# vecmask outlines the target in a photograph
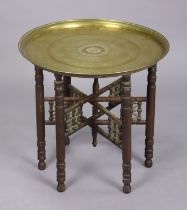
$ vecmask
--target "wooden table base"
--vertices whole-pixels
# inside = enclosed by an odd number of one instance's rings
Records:
[[[93,92],[91,95],[87,95],[75,87],[71,83],[71,77],[67,76],[62,77],[60,74],[55,74],[55,97],[44,97],[43,73],[43,69],[35,66],[36,94],[36,109],[37,129],[38,161],[38,169],[43,170],[46,166],[45,161],[46,157],[45,146],[45,125],[56,125],[56,147],[57,169],[57,189],[60,193],[65,190],[65,144],[69,144],[69,136],[76,132],[88,124],[92,128],[93,146],[96,147],[97,143],[97,134],[100,134],[120,148],[122,149],[122,153],[123,185],[123,191],[128,194],[131,190],[131,125],[145,125],[146,129],[145,150],[145,167],[152,167],[153,149],[154,123],[155,108],[156,76],[156,64],[148,69],[147,97],[131,97],[131,79],[130,75],[126,75],[106,86],[100,89],[98,78],[95,78],[93,84]],[[82,108],[85,103],[90,103],[92,106],[92,116],[88,118],[84,116]],[[121,110],[120,117],[117,117],[109,111],[119,105],[121,103]],[[44,105],[46,101],[49,105],[49,115],[48,119],[45,119],[45,112]],[[144,103],[146,106],[146,121],[142,116],[142,109]],[[109,96],[99,96],[107,91],[110,92]],[[97,119],[106,114],[108,118],[103,120]],[[101,128],[101,126],[108,126],[108,132]],[[103,106],[101,102],[107,102],[108,106]]]

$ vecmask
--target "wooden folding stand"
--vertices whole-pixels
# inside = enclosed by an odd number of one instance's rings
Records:
[[[44,97],[43,76],[43,69],[37,67],[35,68],[36,76],[36,99],[38,147],[38,166],[41,170],[45,169],[45,125],[56,125],[57,171],[58,191],[65,191],[65,144],[69,144],[69,136],[76,132],[88,124],[92,128],[93,144],[94,148],[97,144],[97,132],[120,148],[122,149],[123,169],[123,182],[124,184],[123,191],[128,194],[131,190],[130,181],[131,183],[131,125],[146,125],[145,154],[145,167],[152,167],[153,147],[154,125],[155,103],[155,97],[156,65],[148,69],[148,74],[147,97],[131,97],[131,75],[124,75],[119,79],[104,87],[99,90],[99,83],[98,78],[94,78],[93,89],[93,94],[87,95],[79,90],[71,84],[71,77],[58,74],[54,74],[56,79],[55,82],[55,97]],[[82,108],[85,103],[90,103],[93,107],[92,116],[88,118],[84,116]],[[118,105],[121,105],[121,116],[119,118],[109,111]],[[48,120],[44,120],[44,102],[48,102],[49,106],[49,116]],[[146,103],[146,120],[142,119],[142,103]],[[97,120],[104,114],[108,116],[108,119],[102,120]],[[101,128],[100,125],[104,125],[108,126],[108,132]],[[107,91],[110,92],[109,96],[99,96]],[[100,102],[108,102],[108,106],[104,107]]]

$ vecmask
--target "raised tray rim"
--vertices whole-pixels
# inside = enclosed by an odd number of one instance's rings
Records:
[[[67,76],[81,77],[90,78],[96,77],[100,78],[117,76],[134,73],[149,68],[154,65],[158,63],[163,57],[165,57],[168,52],[170,48],[169,42],[165,36],[159,32],[153,29],[143,25],[130,22],[112,19],[103,19],[105,18],[97,19],[89,19],[85,18],[87,19],[73,19],[57,21],[41,25],[37,27],[35,27],[24,34],[23,35],[20,39],[18,43],[18,47],[19,51],[23,57],[34,65],[39,67],[47,71]],[[40,29],[50,26],[60,24],[62,24],[74,22],[88,22],[86,21],[93,22],[104,22],[120,24],[129,25],[129,26],[141,28],[143,30],[149,31],[154,34],[161,38],[164,43],[164,45],[163,45],[165,50],[162,56],[155,62],[151,62],[148,64],[144,66],[137,68],[130,69],[124,72],[123,71],[117,72],[117,71],[113,73],[98,74],[90,74],[74,73],[66,71],[67,72],[61,72],[58,70],[53,69],[49,69],[46,67],[39,64],[34,63],[26,57],[22,51],[21,46],[22,43],[25,37],[26,37],[33,32]]]

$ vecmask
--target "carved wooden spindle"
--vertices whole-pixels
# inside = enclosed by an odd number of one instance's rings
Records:
[[[49,101],[49,121],[52,122],[54,121],[54,101]]]
[[[137,121],[141,121],[142,119],[141,112],[142,114],[142,103],[143,102],[139,101],[137,103],[137,115],[138,113],[137,117]]]
[[[131,180],[131,82],[130,75],[128,75],[122,77],[122,102],[121,107],[122,131],[122,146],[123,172],[123,181],[124,185],[123,188],[123,192],[128,193],[132,192],[131,191],[131,184],[130,186]]]
[[[149,168],[152,167],[153,161],[152,163],[153,153],[153,147],[154,139],[153,141],[154,133],[154,125],[155,109],[155,105],[156,87],[156,64],[148,69],[148,77],[147,82],[148,80],[147,91],[147,96],[146,115],[146,130],[145,149],[145,158],[146,158],[145,162],[145,166]]]
[[[97,145],[97,130],[96,126],[97,128],[96,122],[96,118],[93,118],[93,122],[92,133],[93,141],[92,143],[95,148]],[[96,93],[98,93],[99,89],[99,85],[98,78],[96,78],[94,79],[93,88],[93,94]],[[94,105],[98,102],[94,102],[93,104],[93,108],[92,112],[93,116],[97,115],[98,111],[98,108]]]
[[[64,96],[69,97],[71,96],[71,92],[69,86],[71,83],[71,77],[69,76],[65,76],[63,77],[64,83]],[[70,144],[70,140],[68,135],[65,133],[65,144],[68,145]],[[69,104],[68,102],[65,103],[66,105],[67,108]],[[67,129],[67,125],[65,121],[65,126]]]
[[[56,126],[56,147],[57,167],[57,183],[58,181],[57,189],[59,192],[63,192],[65,189],[65,183],[64,185],[65,179],[65,131],[64,112],[64,92],[63,87],[64,85],[62,80],[62,76],[58,74],[55,74],[56,81],[55,82],[55,106]]]
[[[38,154],[38,158],[39,162],[38,163],[38,167],[40,170],[44,170],[46,167],[45,161],[46,157],[45,144],[45,119],[44,100],[44,94],[43,75],[43,69],[39,68],[40,67],[35,66],[35,77],[36,85],[35,83],[36,105],[36,115],[37,133],[37,140]]]

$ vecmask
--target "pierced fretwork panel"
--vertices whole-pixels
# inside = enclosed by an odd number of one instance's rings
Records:
[[[119,81],[114,87],[110,88],[110,96],[120,96],[121,94],[121,81]]]
[[[122,142],[121,139],[121,126],[118,125],[120,124],[118,124],[113,120],[110,118],[108,118],[108,129],[109,133],[108,134],[110,139],[116,144],[120,146]]]
[[[81,123],[82,113],[82,104],[71,111],[66,113],[65,111],[66,132],[68,135],[75,132],[77,130],[78,130]],[[51,125],[55,124],[55,98],[53,97],[46,97],[45,100],[45,102],[48,102],[49,106],[49,118],[45,122],[46,125]],[[74,102],[65,102],[65,107],[69,107],[69,106],[73,105]],[[72,97],[80,97],[81,95],[74,93],[73,92]]]
[[[122,143],[122,135],[121,130],[122,123],[119,117],[116,116],[110,111],[121,103],[121,80],[119,79],[107,86],[98,90],[98,94],[92,95],[94,94],[88,95],[84,94],[84,93],[71,85],[69,87],[71,92],[69,97],[65,97],[65,104],[64,102],[65,110],[66,134],[68,136],[74,133],[80,129],[87,125],[92,126],[90,127],[96,126],[96,131],[108,139],[116,145],[121,147]],[[146,97],[131,97],[131,114],[132,112],[131,120],[132,124],[146,124],[145,117],[145,107],[147,99]],[[44,121],[46,125],[55,125],[55,97],[45,97],[45,102],[48,102],[49,106],[49,115],[48,120]],[[88,118],[83,115],[83,104],[87,103],[87,102],[97,107],[98,110],[101,110],[98,113]],[[109,91],[109,97],[98,97],[102,94],[107,91]],[[109,119],[96,120],[103,115],[107,115]],[[103,102],[108,102],[109,106],[105,107],[105,106],[101,104]],[[107,131],[102,129],[101,125],[107,126]]]
[[[110,88],[109,91],[110,91],[109,96],[118,97],[121,95],[121,81],[119,81],[116,85]],[[109,102],[109,104],[108,102],[109,106],[116,106],[114,105],[118,103],[114,102]]]
[[[45,124],[47,125],[51,125],[55,124],[55,98],[53,97],[45,97],[44,99],[45,103],[48,103],[48,118],[49,119],[45,120]],[[47,113],[46,114],[47,116]]]
[[[142,114],[142,105],[146,103],[146,98],[144,97],[132,97],[132,116],[131,118],[132,124],[145,124],[146,121],[143,119]],[[112,141],[116,144],[121,147],[122,141],[121,139],[122,135],[121,130],[121,126],[109,117],[108,120],[108,135],[111,140]]]
[[[144,97],[132,97],[132,104],[131,108],[132,116],[131,118],[132,124],[145,124],[146,120],[145,121],[144,116],[145,110],[144,111],[143,113],[143,108],[145,109],[146,101],[146,98]]]
[[[66,121],[66,130],[67,134],[70,134],[74,132],[79,129],[81,123],[82,113],[83,113],[82,110],[82,105],[79,105],[78,107],[69,112],[65,113]],[[73,93],[72,96],[75,97],[81,97],[81,95],[79,94]],[[69,105],[73,105],[73,102],[70,104]],[[67,106],[69,104],[65,105]]]
[[[108,120],[108,136],[112,142],[119,146],[121,146],[122,141],[121,140],[121,126],[109,117]],[[116,85],[111,88],[110,87],[110,91],[109,96],[118,97],[120,97],[121,93],[121,81],[119,81]],[[109,106],[113,107],[114,105],[115,107],[116,102],[109,102]]]
[[[52,99],[50,102],[49,100],[49,122],[53,122],[55,117],[55,113],[54,102]]]

